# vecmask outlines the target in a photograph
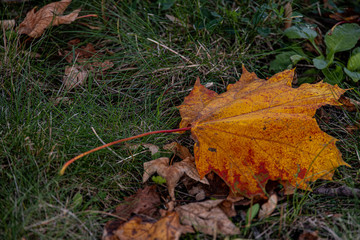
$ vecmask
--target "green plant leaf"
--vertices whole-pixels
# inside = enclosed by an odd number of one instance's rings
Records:
[[[358,41],[360,37],[360,26],[357,24],[353,23],[349,24],[338,25],[330,35],[329,34],[331,30],[325,35],[325,43],[327,47],[327,53],[330,54],[335,54],[333,53],[349,50],[353,48],[356,44]]]
[[[171,8],[175,2],[177,0],[159,0],[158,3],[161,7],[162,10],[167,10]]]
[[[344,67],[344,71],[354,82],[358,82],[360,79],[360,72],[355,72],[351,71],[348,69]]]
[[[356,47],[352,52],[352,54],[348,61],[347,65],[347,69],[351,71],[355,71],[360,69],[360,47]]]
[[[316,80],[319,73],[319,70],[315,68],[312,68],[307,70],[303,73],[302,73],[300,77],[298,77],[297,82],[298,80],[297,85],[300,85],[306,83],[312,83]]]
[[[323,73],[325,77],[324,82],[326,82],[333,85],[338,84],[344,79],[344,76],[342,68],[340,65],[336,65],[335,68],[336,69],[330,68],[326,68],[322,70],[322,74]]]
[[[312,40],[316,38],[317,34],[316,31],[313,30],[306,26],[292,26],[284,31],[284,33],[288,38],[293,39],[300,39],[298,38]]]
[[[308,58],[304,56],[296,54],[297,55],[292,55],[290,58],[290,59],[294,66],[295,65],[299,62],[299,61],[304,60],[308,61]]]
[[[287,51],[289,52],[284,52],[277,55],[276,54],[275,60],[271,61],[270,64],[270,70],[276,72],[282,71],[286,69],[291,69],[292,67],[292,62],[290,58],[294,55],[297,55],[297,53],[293,51]]]
[[[324,68],[328,67],[329,63],[323,56],[319,56],[313,59],[313,63],[316,68],[321,70],[322,69],[326,69]]]
[[[246,227],[249,227],[252,220],[255,218],[259,211],[260,207],[261,206],[257,203],[255,204],[248,209],[246,216]]]
[[[152,179],[152,181],[159,185],[164,184],[166,183],[166,179],[160,176],[153,176]]]

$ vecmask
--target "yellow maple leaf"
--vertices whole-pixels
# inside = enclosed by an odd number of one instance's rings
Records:
[[[342,160],[340,151],[335,146],[337,139],[321,131],[314,116],[317,109],[325,104],[341,105],[337,100],[346,90],[322,82],[315,84],[304,84],[297,88],[292,88],[291,84],[294,74],[294,70],[289,70],[276,74],[267,81],[258,78],[255,73],[250,73],[244,68],[240,81],[228,86],[227,92],[219,95],[201,85],[199,79],[195,84],[194,89],[179,108],[182,118],[179,128],[191,126],[192,135],[196,142],[194,148],[197,169],[201,177],[212,171],[219,175],[230,187],[235,192],[248,197],[259,196],[265,196],[264,189],[268,180],[287,182],[302,189],[309,189],[308,183],[320,179],[326,179],[331,180],[336,168],[341,165],[348,165]]]

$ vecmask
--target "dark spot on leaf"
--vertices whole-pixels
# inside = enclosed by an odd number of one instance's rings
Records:
[[[217,152],[216,148],[208,148],[209,151],[213,152]]]
[[[265,127],[264,125],[263,130],[266,130],[266,126]]]

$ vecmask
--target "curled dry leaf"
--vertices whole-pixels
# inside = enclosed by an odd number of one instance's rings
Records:
[[[191,132],[195,142],[194,150],[196,166],[201,177],[213,170],[218,175],[230,186],[231,190],[250,198],[255,196],[266,197],[263,191],[268,180],[278,180],[287,181],[293,186],[303,189],[309,189],[308,183],[320,179],[331,180],[336,168],[341,165],[348,165],[342,159],[341,154],[335,144],[337,139],[321,131],[314,117],[315,113],[318,108],[327,104],[342,105],[337,100],[347,90],[322,82],[315,84],[304,84],[297,88],[291,87],[294,74],[294,70],[289,70],[276,74],[267,81],[258,78],[255,73],[250,73],[243,67],[243,73],[240,80],[234,84],[229,85],[226,92],[220,95],[205,88],[197,79],[194,89],[185,99],[183,104],[179,107],[182,118],[179,128],[191,126]]]
[[[240,233],[239,229],[230,221],[228,217],[222,209],[223,208],[229,209],[228,203],[233,207],[231,202],[226,200],[212,200],[208,200],[203,202],[198,202],[176,207],[175,210],[179,215],[182,224],[187,225],[193,226],[196,230],[204,233],[210,235],[215,235],[218,233],[226,235],[232,235]],[[224,201],[227,201],[224,208],[222,204]]]
[[[275,193],[271,195],[267,202],[262,205],[260,210],[259,213],[259,217],[260,219],[265,218],[269,216],[273,213],[276,208],[278,202],[278,198],[276,194]]]
[[[169,150],[173,152],[175,154],[182,159],[186,159],[188,157],[192,159],[193,159],[193,155],[190,153],[189,149],[176,142],[172,142],[172,143],[167,144],[162,147],[166,150]]]
[[[179,239],[182,233],[193,232],[191,228],[185,227],[180,224],[178,214],[175,212],[169,212],[163,217],[157,221],[155,219],[147,217],[143,215],[137,215],[131,218],[128,222],[118,221],[112,223],[105,226],[102,238],[104,240],[152,240],[156,239],[161,240],[175,240]]]
[[[79,86],[84,85],[85,82],[89,74],[89,72],[81,67],[79,66],[75,65],[73,66],[66,66],[65,69],[65,75],[63,78],[63,83],[64,85],[66,90],[70,90],[74,88]]]
[[[71,2],[71,0],[61,0],[63,1],[55,2],[51,3],[45,6],[36,12],[35,13],[35,8],[28,12],[23,22],[19,25],[18,30],[18,34],[26,34],[31,37],[36,38],[40,37],[43,33],[45,29],[51,26],[56,26],[62,24],[69,24],[76,20],[81,9],[74,10],[73,12],[67,15],[61,16],[65,10]]]
[[[124,201],[120,205],[116,207],[116,211],[115,214],[120,217],[125,219],[129,218],[131,214],[141,214],[146,215],[152,217],[158,217],[158,208],[161,204],[160,196],[156,189],[155,185],[151,186],[147,186],[143,189],[139,189],[136,194],[124,198]]]
[[[206,198],[206,194],[204,189],[199,186],[193,186],[192,188],[188,190],[188,193],[191,195],[195,196],[195,199],[198,201],[204,200]]]
[[[174,163],[174,164],[169,166],[169,158],[163,157],[158,159],[147,162],[144,163],[144,167],[143,182],[146,182],[152,174],[156,173],[166,179],[166,182],[171,200],[174,201],[175,199],[175,188],[181,177],[185,174],[189,177],[204,184],[209,184],[206,178],[201,179],[196,169],[194,162],[189,158],[184,159],[183,161]]]

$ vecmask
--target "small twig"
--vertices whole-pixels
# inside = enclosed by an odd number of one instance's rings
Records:
[[[323,186],[322,186],[318,188],[314,190],[313,189],[313,193],[318,194],[325,195],[333,197],[339,196],[354,197],[360,197],[360,189],[347,187],[348,186],[343,186],[335,188],[330,188]]]
[[[119,164],[123,162],[124,161],[131,159],[136,156],[147,152],[150,150],[145,150],[138,153],[134,154],[133,154],[130,156],[126,158],[121,161],[117,162]]]
[[[91,127],[92,130],[101,143],[105,145],[106,143],[99,137],[97,133],[93,127]],[[115,155],[122,160],[121,162],[125,160],[114,151],[109,147],[106,148],[109,150]]]
[[[201,65],[199,64],[191,64],[193,65],[177,66],[175,67],[161,68],[153,71],[152,73],[155,73],[163,71],[167,71],[175,69],[181,69],[188,68],[197,67]]]
[[[148,38],[146,39],[148,40],[159,45],[168,50],[177,55],[183,59],[187,62],[192,63],[190,64],[194,64],[194,63],[190,61],[191,60],[186,57],[182,55],[176,51],[170,48],[165,45],[158,42],[152,39]]]

